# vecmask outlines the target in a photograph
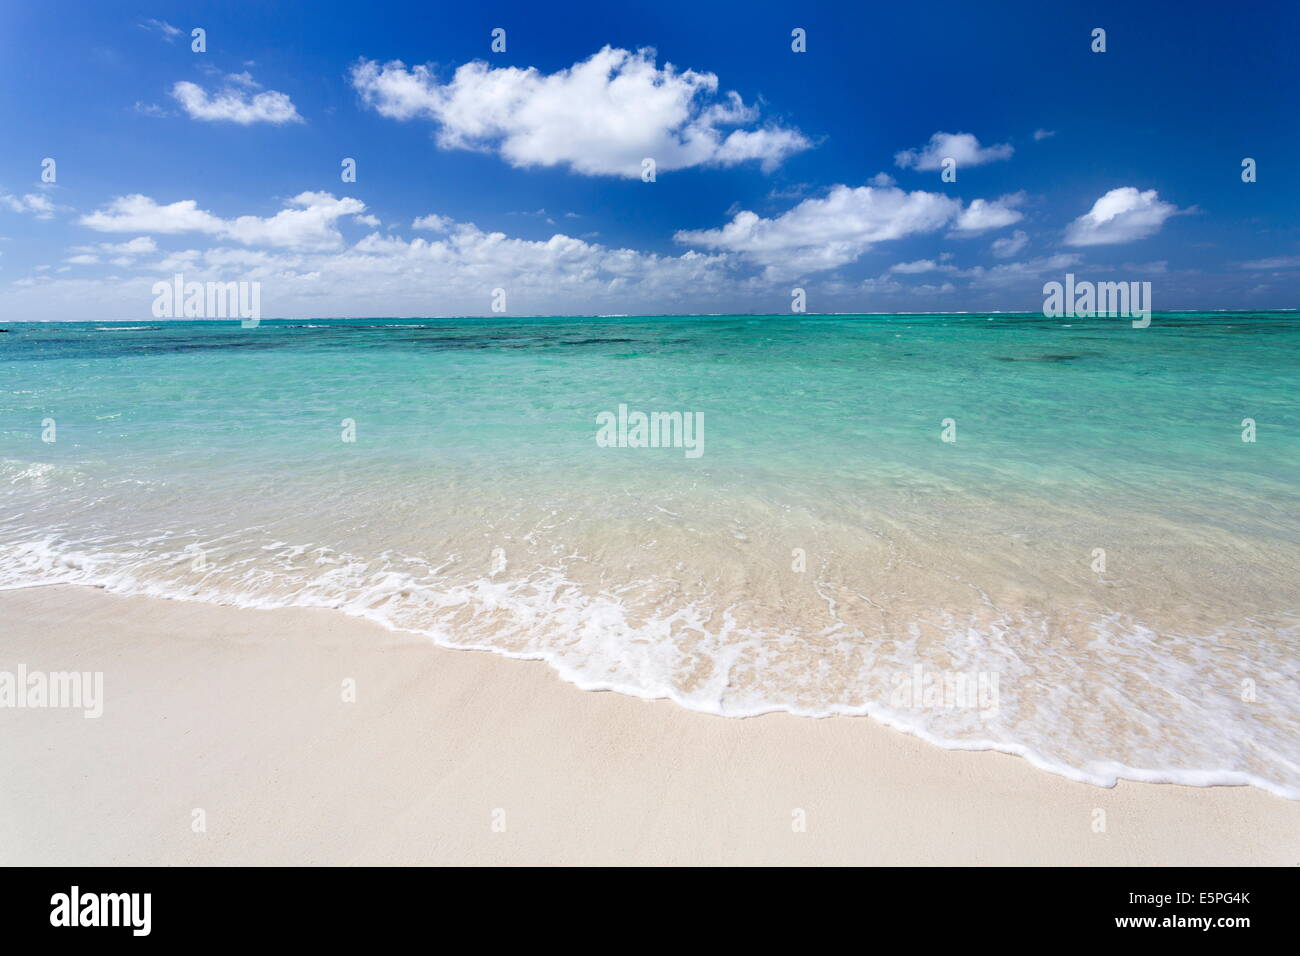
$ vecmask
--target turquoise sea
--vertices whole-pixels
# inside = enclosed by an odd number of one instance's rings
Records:
[[[740,718],[778,709],[811,716],[867,715],[945,746],[1019,753],[1044,769],[1102,785],[1128,779],[1253,785],[1300,798],[1300,387],[1300,323],[1295,312],[1156,313],[1146,330],[1123,320],[984,314],[281,320],[246,329],[236,322],[8,323],[0,342],[0,588],[59,582],[249,607],[325,606],[424,634],[440,644],[543,659],[578,687],[672,699],[689,708]],[[598,443],[599,415],[701,415],[703,450]]]

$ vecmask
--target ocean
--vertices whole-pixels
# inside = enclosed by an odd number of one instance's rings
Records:
[[[8,323],[0,340],[0,589],[57,583],[254,608],[323,606],[424,635],[438,644],[543,660],[575,686],[660,699],[730,718],[781,710],[810,717],[865,715],[945,747],[1017,753],[1045,770],[1103,786],[1121,779],[1252,786],[1300,799],[1300,394],[1300,324],[1294,312],[1155,313],[1145,330],[1118,319],[976,314],[278,320],[243,329],[238,322]]]

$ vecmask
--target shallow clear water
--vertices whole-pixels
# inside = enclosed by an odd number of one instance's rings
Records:
[[[0,342],[0,588],[58,581],[249,606],[326,605],[427,634],[440,643],[545,659],[578,686],[673,698],[690,707],[738,717],[781,708],[803,714],[867,714],[945,745],[1019,752],[1044,768],[1101,784],[1124,778],[1253,784],[1300,797],[1296,648],[1300,633],[1300,419],[1296,382],[1300,326],[1294,313],[1162,313],[1144,330],[1121,320],[1008,315],[770,316],[320,321],[309,322],[7,325]],[[598,445],[598,414],[630,411],[703,413],[703,450]],[[1255,421],[1255,442],[1242,441],[1244,418]]]

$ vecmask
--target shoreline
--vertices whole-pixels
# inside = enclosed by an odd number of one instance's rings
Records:
[[[1300,805],[1255,788],[1121,782],[1112,789],[1078,783],[997,751],[947,750],[864,717],[807,718],[781,713],[738,719],[570,685],[545,663],[453,649],[328,609],[257,610],[110,593],[72,584],[0,591],[0,670],[103,672],[103,716],[89,720],[73,709],[0,709],[0,761],[12,771],[0,788],[0,864],[626,864],[1295,865],[1300,859]],[[203,811],[204,831],[194,830],[195,810]],[[343,700],[350,679],[356,701]]]

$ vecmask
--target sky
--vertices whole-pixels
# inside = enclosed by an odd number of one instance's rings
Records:
[[[5,1],[0,12],[0,321],[150,319],[159,280],[259,282],[264,317],[730,313],[790,313],[798,288],[808,312],[1041,311],[1048,280],[1149,281],[1154,309],[1279,309],[1300,307],[1300,184],[1297,180],[1300,4],[1281,0],[1234,4],[1202,2],[648,3],[147,3]],[[1242,181],[1245,159],[1254,160],[1254,182]]]

